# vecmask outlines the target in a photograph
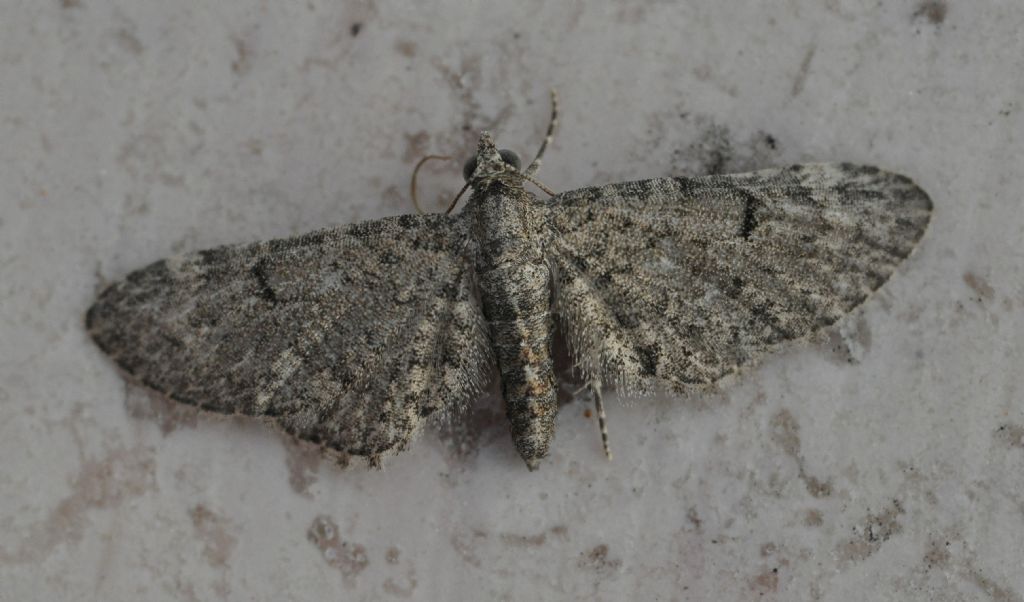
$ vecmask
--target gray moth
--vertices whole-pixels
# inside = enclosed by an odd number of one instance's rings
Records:
[[[661,389],[678,392],[717,381],[770,349],[825,328],[864,301],[912,251],[928,225],[932,202],[909,178],[873,167],[848,164],[806,164],[741,174],[647,179],[572,190],[541,199],[527,190],[554,129],[555,115],[537,158],[523,170],[513,152],[497,149],[486,131],[464,172],[471,196],[460,213],[396,216],[326,229],[295,237],[212,249],[160,260],[107,287],[86,314],[87,329],[99,346],[135,379],[177,401],[215,412],[263,417],[294,436],[348,456],[363,456],[373,463],[406,447],[430,417],[451,416],[479,396],[497,368],[513,443],[530,470],[550,451],[557,408],[551,344],[556,323],[565,335],[577,368],[595,396],[607,453],[601,389],[612,383],[622,395],[637,396]]]

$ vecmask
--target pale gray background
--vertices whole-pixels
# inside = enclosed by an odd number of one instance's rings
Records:
[[[1024,213],[1024,8],[1019,2],[798,0],[783,2],[439,2],[422,9],[409,2],[84,0],[3,0],[0,10],[0,600],[558,599],[747,600],[1024,600]],[[616,461],[607,463],[582,399],[562,407],[553,455],[533,474],[514,454],[497,400],[488,396],[459,427],[431,431],[383,471],[338,468],[254,421],[197,416],[128,385],[86,336],[81,318],[100,286],[167,254],[411,211],[407,188],[412,165],[424,153],[468,154],[479,129],[492,128],[503,145],[531,154],[546,127],[549,86],[561,92],[563,125],[539,178],[556,190],[642,177],[742,170],[817,159],[874,163],[912,176],[936,203],[933,223],[918,249],[880,294],[820,340],[786,348],[717,393],[623,405],[612,397],[608,416]],[[430,209],[441,208],[461,184],[459,164],[428,169],[421,187]]]

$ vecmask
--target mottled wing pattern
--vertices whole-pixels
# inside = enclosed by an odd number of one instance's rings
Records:
[[[869,167],[844,164],[814,164],[742,174],[691,178],[663,178],[581,189],[557,195],[550,200],[550,235],[546,251],[556,270],[556,308],[583,372],[638,394],[657,381],[679,391],[688,385],[713,383],[773,345],[805,335],[830,324],[856,306],[887,280],[896,265],[910,253],[928,224],[931,206],[928,196],[908,178]]]
[[[490,377],[493,364],[487,331],[473,282],[474,248],[460,216],[408,215],[329,229],[294,238],[214,249],[154,263],[106,289],[87,315],[88,328],[98,344],[125,369],[146,384],[178,400],[212,411],[269,417],[296,436],[354,455],[376,457],[402,448],[428,414],[451,409],[475,396]]]

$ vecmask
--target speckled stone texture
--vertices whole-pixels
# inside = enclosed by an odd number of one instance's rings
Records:
[[[777,600],[1024,600],[1024,210],[1024,78],[1024,6],[1010,2],[803,0],[787,3],[439,3],[424,9],[405,3],[257,2],[180,3],[114,0],[11,0],[0,12],[0,600],[538,599]],[[291,235],[329,225],[411,212],[407,189],[413,164],[425,153],[471,155],[479,130],[492,129],[499,145],[529,155],[545,134],[549,86],[560,90],[562,127],[538,177],[556,191],[637,178],[739,171],[815,160],[875,164],[912,177],[935,202],[930,230],[880,293],[811,344],[791,346],[714,392],[625,404],[606,396],[615,461],[605,461],[589,406],[565,386],[551,458],[531,474],[516,456],[494,388],[460,420],[431,432],[381,470],[346,469],[252,420],[201,415],[126,382],[84,332],[83,314],[102,286],[151,261],[182,251]],[[461,186],[460,163],[428,165],[419,182],[426,207],[441,210]],[[571,381],[563,352],[558,377]]]

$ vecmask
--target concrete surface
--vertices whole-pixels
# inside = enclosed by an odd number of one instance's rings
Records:
[[[1018,2],[795,0],[787,2],[442,2],[416,9],[409,2],[72,0],[4,0],[0,13],[0,600],[626,599],[669,600],[1024,600],[1024,162],[1024,7]],[[256,422],[196,415],[126,383],[83,332],[82,315],[102,284],[168,254],[412,211],[406,192],[412,165],[423,153],[469,154],[478,129],[492,128],[502,144],[529,154],[544,134],[550,85],[562,93],[562,128],[539,177],[556,190],[647,176],[738,170],[812,160],[847,160],[881,165],[912,176],[936,202],[932,226],[916,253],[879,295],[819,341],[787,348],[718,393],[609,407],[614,463],[603,460],[596,426],[581,399],[563,406],[554,455],[534,474],[515,456],[496,398],[488,396],[461,423],[430,432],[382,471],[339,468]],[[428,207],[439,209],[463,183],[455,164],[429,167],[421,185]]]

